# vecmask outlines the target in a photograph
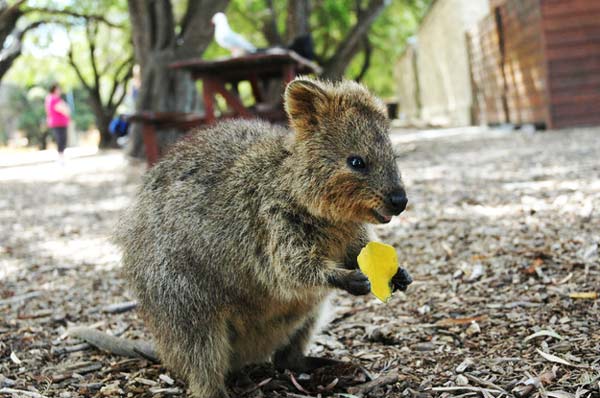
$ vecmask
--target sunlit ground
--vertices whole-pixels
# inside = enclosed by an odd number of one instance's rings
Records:
[[[572,300],[571,292],[597,292],[600,285],[600,128],[529,134],[470,128],[419,132],[398,131],[392,137],[409,197],[408,210],[389,224],[375,228],[381,241],[395,245],[401,264],[411,272],[415,281],[405,294],[396,293],[386,306],[369,296],[358,298],[338,293],[333,303],[333,323],[317,336],[311,350],[314,354],[358,361],[376,377],[397,370],[402,379],[381,396],[403,398],[408,387],[414,391],[457,385],[456,367],[466,358],[475,359],[469,374],[489,380],[508,389],[555,366],[539,355],[538,349],[578,364],[578,368],[561,365],[559,375],[547,390],[575,392],[577,388],[588,388],[600,375],[598,328],[599,321],[598,300]],[[45,159],[17,167],[0,167],[0,299],[34,292],[36,297],[2,308],[5,346],[15,350],[23,365],[0,359],[0,369],[22,389],[34,386],[50,397],[69,390],[74,398],[84,396],[72,382],[39,383],[67,368],[93,359],[109,369],[118,359],[93,350],[60,355],[49,354],[54,348],[79,344],[77,340],[63,340],[67,326],[98,324],[102,330],[127,329],[127,337],[149,337],[135,312],[105,315],[97,310],[104,305],[133,299],[120,273],[119,252],[109,238],[121,211],[129,205],[145,167],[130,165],[118,151],[69,157],[64,165]],[[135,396],[133,374],[140,374],[146,379],[158,380],[157,372],[166,372],[145,362],[132,361],[128,372],[91,372],[84,377],[86,383],[115,383]],[[525,337],[543,328],[559,332],[564,340],[555,343],[551,338],[524,341]],[[439,328],[434,324],[469,317],[478,319],[474,335],[469,323]],[[498,365],[503,358],[518,358],[514,364]]]

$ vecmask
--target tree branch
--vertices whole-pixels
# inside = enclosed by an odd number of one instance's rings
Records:
[[[114,97],[117,91],[118,87],[128,80],[132,76],[134,61],[132,57],[130,57],[118,66],[115,72],[111,91],[107,101],[107,107],[110,108],[114,106],[116,108],[121,103],[125,96],[126,91],[124,88],[121,98],[116,102],[114,102]],[[126,73],[121,79],[119,77],[124,69],[128,68]]]
[[[383,11],[390,2],[389,0],[370,0],[366,8],[359,13],[357,21],[345,38],[337,47],[333,57],[328,60],[324,68],[323,76],[330,79],[335,80],[341,79],[346,68],[358,50],[362,39],[367,33],[369,29],[376,19]]]
[[[84,77],[82,72],[79,67],[76,63],[74,59],[72,47],[72,46],[71,42],[69,45],[69,49],[67,55],[67,59],[71,67],[72,67],[76,74],[78,78],[87,91],[92,91],[92,89],[90,85],[89,85]]]
[[[368,37],[366,36],[365,35],[363,47],[364,49],[364,60],[359,73],[354,79],[356,82],[360,82],[364,77],[370,66],[371,57],[372,53],[372,47]]]
[[[118,24],[114,23],[110,21],[101,15],[89,14],[84,14],[77,12],[69,10],[61,10],[49,8],[41,7],[26,7],[21,10],[24,14],[27,13],[38,12],[46,14],[55,15],[72,16],[70,17],[80,18],[91,21],[101,22],[111,27],[121,29],[125,26]]]
[[[115,102],[111,97],[111,107],[113,114],[118,106],[123,102],[127,93],[127,81],[131,78],[132,74],[132,69],[129,70],[129,71],[118,84],[119,85],[115,84],[116,87],[120,86],[123,88],[117,100]]]
[[[23,14],[19,7],[23,3],[21,1],[13,5],[0,9],[0,42],[5,43],[6,39],[12,34],[16,26],[19,19]]]
[[[98,67],[97,62],[95,51],[96,51],[96,39],[98,28],[97,24],[93,21],[89,21],[86,25],[86,36],[88,43],[89,55],[90,63],[92,68],[94,85],[90,87],[95,91],[99,97],[100,81],[100,75],[98,71]]]
[[[182,27],[178,42],[178,58],[187,58],[195,56],[198,57],[203,53],[213,35],[213,29],[210,23],[211,18],[216,12],[223,11],[229,3],[229,0],[197,0],[188,2],[188,6],[182,23]]]
[[[282,45],[283,41],[277,27],[277,14],[274,5],[273,0],[266,0],[266,4],[269,10],[270,11],[266,21],[264,23],[262,29],[263,34],[267,40],[270,45]]]

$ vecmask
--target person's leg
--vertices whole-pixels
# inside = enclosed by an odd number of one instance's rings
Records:
[[[63,154],[66,147],[67,141],[67,128],[65,127],[58,127],[56,128],[55,129],[55,133],[57,144],[59,154],[61,155]]]
[[[57,161],[62,165],[64,162],[64,151],[66,147],[66,142],[67,136],[66,138],[67,131],[66,127],[53,127],[51,129],[53,133],[56,142],[58,154],[58,158]]]

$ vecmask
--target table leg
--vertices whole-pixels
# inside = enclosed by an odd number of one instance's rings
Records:
[[[294,65],[290,64],[283,66],[282,75],[283,73],[282,78],[285,85],[289,84],[296,76],[296,70]]]
[[[142,135],[147,159],[147,163],[148,167],[154,166],[159,157],[159,153],[156,134],[156,130],[154,125],[149,123],[142,123]]]
[[[254,97],[257,104],[263,102],[264,100],[264,96],[262,92],[258,78],[256,74],[253,74],[249,79]]]
[[[227,89],[222,81],[213,81],[213,86],[214,90],[223,96],[229,106],[235,111],[243,118],[252,118],[253,116],[247,108],[246,108],[238,97],[234,95]]]
[[[203,81],[203,96],[205,113],[205,117],[206,123],[210,124],[215,122],[216,118],[215,119],[214,106],[214,95],[215,91],[214,86],[212,79],[206,78]]]

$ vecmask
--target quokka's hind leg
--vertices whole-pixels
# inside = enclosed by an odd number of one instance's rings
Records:
[[[290,340],[288,344],[282,347],[276,351],[273,357],[273,363],[278,370],[288,369],[293,371],[302,372],[307,372],[325,366],[339,364],[342,362],[333,359],[305,356],[305,352],[307,348],[316,325],[318,317],[318,312],[307,319],[303,325],[297,330]]]
[[[188,381],[190,396],[200,398],[228,398],[225,382],[225,378],[229,371],[230,344],[224,322],[212,321],[197,325],[191,325],[185,329],[179,327],[162,329],[160,334],[155,333],[160,355],[166,366],[179,372]]]

